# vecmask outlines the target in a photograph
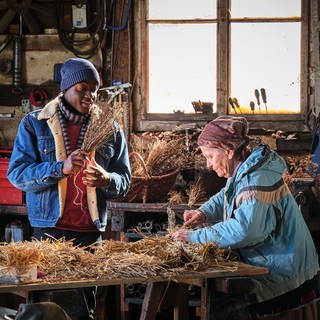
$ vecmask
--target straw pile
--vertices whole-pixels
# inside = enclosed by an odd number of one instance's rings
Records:
[[[4,243],[0,244],[0,277],[4,275],[6,268],[11,267],[18,268],[32,264],[36,264],[38,269],[44,273],[44,280],[51,281],[93,279],[125,279],[138,277],[147,279],[151,277],[160,276],[171,279],[185,270],[203,270],[209,267],[213,268],[235,270],[238,264],[231,255],[231,251],[219,249],[212,243],[205,245],[185,244],[171,240],[169,236],[158,236],[156,237],[148,237],[136,242],[129,243],[104,240],[96,246],[92,246],[89,250],[74,246],[71,241],[59,240],[27,241],[8,244]]]
[[[27,270],[30,265],[34,264],[39,265],[42,259],[41,252],[35,248],[31,246],[26,246],[22,249],[18,244],[18,246],[14,243],[9,243],[5,248],[5,250],[0,250],[0,273],[5,275],[10,268],[15,268],[17,271],[17,273],[22,273]]]
[[[58,241],[50,240],[39,241],[36,240],[28,242],[20,242],[7,244],[3,243],[0,247],[0,275],[4,275],[1,271],[7,268],[26,269],[33,264],[37,265],[38,269],[44,271],[47,279],[63,278],[70,279],[78,279],[86,276],[88,271],[87,263],[91,258],[91,254],[83,249],[73,246],[72,241],[56,240]]]

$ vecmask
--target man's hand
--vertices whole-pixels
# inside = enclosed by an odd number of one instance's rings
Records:
[[[64,175],[68,175],[75,174],[84,169],[86,164],[85,159],[85,157],[89,154],[79,149],[78,149],[74,151],[73,151],[64,162],[63,165],[63,173]]]
[[[109,186],[110,184],[110,178],[108,172],[103,169],[100,165],[95,162],[94,158],[91,158],[91,159],[87,161],[86,169],[84,170],[85,176],[84,178],[83,176],[83,183],[89,187],[98,187],[105,188]]]
[[[184,226],[188,226],[193,227],[200,225],[204,223],[206,218],[203,212],[202,212],[198,210],[186,210],[183,215],[184,219]]]

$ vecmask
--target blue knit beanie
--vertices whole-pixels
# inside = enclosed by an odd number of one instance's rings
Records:
[[[83,81],[87,81],[91,80],[96,82],[99,87],[100,81],[100,77],[98,72],[94,65],[88,60],[80,58],[71,58],[66,61],[62,66],[60,71],[61,75],[60,90],[62,92],[76,84]]]

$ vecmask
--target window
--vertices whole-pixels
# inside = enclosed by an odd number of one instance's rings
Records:
[[[281,123],[296,130],[305,128],[305,116],[308,110],[308,80],[307,76],[308,56],[308,0],[202,0],[195,1],[173,0],[142,0],[137,3],[135,14],[134,42],[135,50],[134,60],[135,64],[134,77],[136,83],[134,87],[135,127],[136,131],[169,129],[182,122],[207,122],[217,115],[230,113],[245,114],[249,121],[263,127],[281,129]],[[204,102],[212,103],[212,111],[198,111],[192,103],[195,101],[204,106]],[[240,105],[228,103],[232,98]]]
[[[231,61],[230,68],[231,82],[230,95],[237,98],[240,107],[238,112],[249,113],[300,113],[300,87],[301,17],[301,0],[271,0],[267,1],[261,0],[231,0]],[[229,112],[235,113],[238,108],[232,108],[229,103]],[[252,106],[251,111],[250,102]]]
[[[195,112],[191,101],[215,101],[216,75],[216,65],[215,61],[216,53],[216,1],[208,0],[199,0],[195,6],[192,2],[180,0],[173,1],[169,0],[163,1],[149,0],[149,14],[147,20],[148,46],[148,97],[147,106],[150,113]]]

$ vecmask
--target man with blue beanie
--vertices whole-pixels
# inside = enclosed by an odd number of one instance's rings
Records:
[[[20,123],[8,169],[7,175],[12,184],[26,192],[26,198],[28,210],[28,217],[33,230],[33,236],[37,239],[44,239],[48,237],[58,239],[63,237],[67,240],[73,240],[75,245],[87,246],[101,240],[101,233],[105,231],[107,219],[106,212],[106,200],[116,198],[124,195],[129,187],[131,176],[127,145],[122,131],[117,123],[113,123],[117,129],[111,138],[95,151],[93,162],[89,170],[84,171],[86,158],[89,154],[80,149],[87,129],[91,111],[97,98],[97,93],[100,82],[100,77],[98,71],[90,61],[79,58],[74,58],[66,60],[61,69],[60,94],[42,109],[31,112]],[[78,303],[75,309],[74,320],[93,319],[93,311],[95,307],[95,288],[87,288],[78,292]],[[94,192],[87,192],[87,187],[93,187]]]
[[[85,81],[85,82],[90,81],[94,82],[98,87],[100,83],[100,77],[98,72],[92,63],[88,60],[83,59],[79,58],[71,58],[64,63],[61,68],[61,79],[60,86],[61,92],[63,92],[74,85],[80,82]]]

